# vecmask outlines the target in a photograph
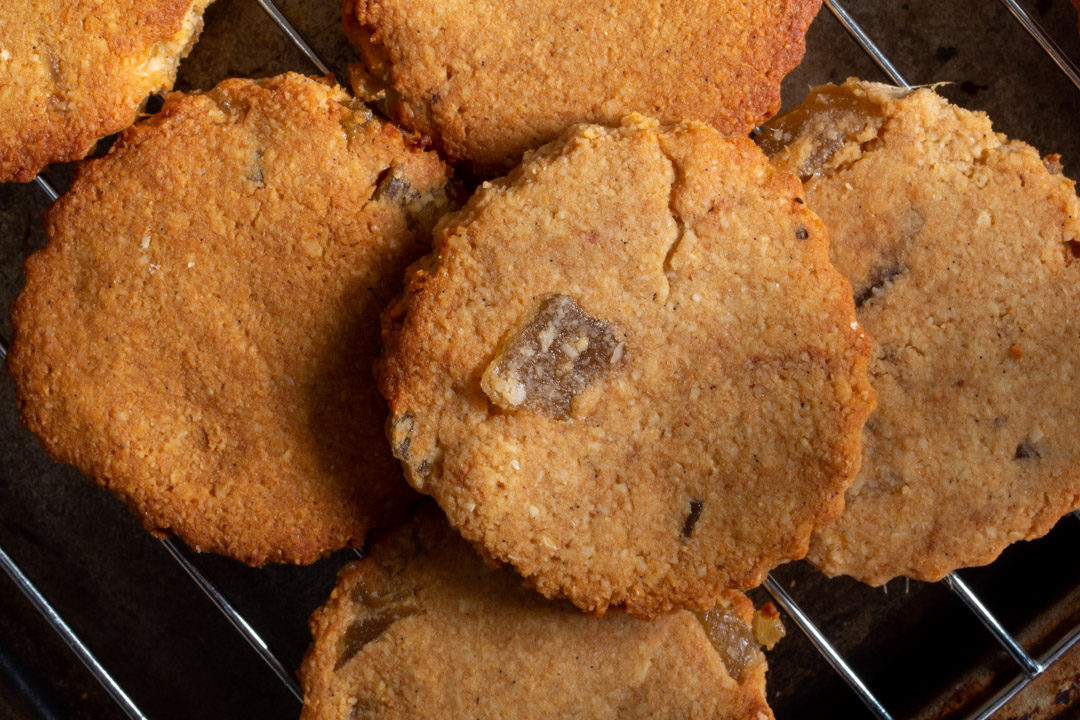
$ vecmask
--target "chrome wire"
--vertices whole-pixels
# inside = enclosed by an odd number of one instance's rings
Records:
[[[944,582],[949,589],[961,599],[968,608],[993,635],[1028,677],[1034,677],[1044,669],[1041,665],[1030,657],[1013,637],[1008,633],[997,619],[986,607],[965,582],[955,573],[951,573],[945,577]]]
[[[265,641],[233,606],[215,584],[206,577],[186,556],[174,539],[168,538],[160,541],[168,552],[215,605],[284,684],[298,701],[303,702],[303,694],[296,680],[283,664],[271,651]]]
[[[854,20],[848,12],[835,0],[824,0],[825,4],[846,30],[881,70],[894,84],[906,88],[911,87],[892,63]]]
[[[291,22],[276,6],[271,0],[255,0],[277,25],[279,28],[323,75],[334,75],[329,66],[311,46]]]
[[[100,663],[89,649],[61,616],[4,550],[0,547],[0,565],[8,575],[76,655],[83,664],[121,707],[131,720],[143,720],[147,718],[117,682]]]
[[[878,720],[891,720],[891,716],[865,684],[823,634],[773,577],[769,574],[766,578],[764,586],[769,593],[792,619],[826,660],[844,679]]]
[[[986,720],[1007,704],[1014,697],[1032,682],[1035,676],[1019,675],[1004,688],[978,708],[969,716],[968,720]],[[1078,625],[1058,641],[1039,659],[1039,665],[1045,670],[1058,660],[1080,641],[1080,625]]]
[[[1080,89],[1080,69],[1068,58],[1054,41],[1030,14],[1020,6],[1016,0],[1000,0],[1028,32],[1039,44],[1063,73],[1067,76],[1077,89]]]
[[[38,186],[45,194],[48,198],[50,202],[55,202],[59,197],[59,193],[54,187],[44,176],[39,174],[35,177],[35,181]]]

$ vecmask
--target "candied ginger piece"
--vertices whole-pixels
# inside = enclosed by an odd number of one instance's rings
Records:
[[[758,644],[771,651],[778,642],[786,636],[786,631],[777,609],[771,602],[767,602],[755,612],[752,623],[753,634]]]
[[[573,400],[623,359],[626,349],[611,326],[585,313],[570,296],[558,294],[546,297],[524,322],[511,332],[482,376],[481,385],[485,393],[494,404],[506,410],[527,409],[562,419],[569,418]]]
[[[732,678],[741,683],[764,659],[752,629],[736,616],[721,608],[715,608],[696,614],[703,626],[709,639],[715,648]]]
[[[879,105],[856,93],[846,86],[823,85],[812,90],[806,101],[799,107],[766,123],[757,138],[758,145],[770,157],[783,149],[797,137],[806,136],[812,139],[812,144],[802,159],[798,173],[803,181],[820,172],[832,156],[845,145],[858,137],[870,127],[877,128],[883,121],[883,113]]]
[[[338,658],[335,669],[340,669],[369,643],[377,639],[393,624],[419,612],[412,600],[399,595],[385,595],[359,583],[350,593],[353,600],[362,603],[366,612],[353,620],[338,642]]]

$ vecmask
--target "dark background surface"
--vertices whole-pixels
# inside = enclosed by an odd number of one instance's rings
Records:
[[[0,545],[26,572],[144,712],[152,718],[295,718],[300,706],[166,552],[120,504],[70,468],[51,464],[33,437],[19,426],[13,388],[5,373],[0,378]],[[875,590],[846,579],[829,580],[798,562],[774,573],[859,671],[896,717],[958,716],[1016,675],[1016,667],[944,586],[898,580]],[[849,0],[845,5],[912,84],[949,81],[942,93],[967,108],[988,110],[998,130],[1062,156],[1067,176],[1080,177],[1080,95],[997,0],[884,2]],[[0,575],[0,717],[119,718],[122,712],[6,576]],[[1080,521],[1070,515],[1045,539],[1012,547],[995,565],[961,574],[1035,654],[1080,620]],[[196,556],[195,563],[218,584],[291,671],[297,668],[308,641],[306,618],[328,595],[337,568],[352,556],[345,552],[308,568],[280,567],[252,570],[220,557]],[[289,70],[311,72],[311,67],[252,0],[220,0],[208,10],[202,40],[182,67],[178,89],[204,89],[229,76],[266,76]],[[778,718],[870,716],[789,620],[789,635],[770,655],[770,699]],[[852,77],[885,79],[828,11],[823,9],[810,31],[807,59],[784,83],[785,107],[801,101],[810,85]],[[48,201],[32,184],[0,186],[0,302],[8,306],[22,285],[22,259],[45,242],[39,218]],[[338,0],[293,0],[281,6],[340,76],[354,55],[340,34]],[[1080,61],[1076,14],[1067,0],[1041,0],[1024,4],[1074,60]],[[46,173],[61,190],[67,184],[65,167]],[[0,324],[5,339],[11,335],[6,316]],[[758,604],[769,598],[760,589],[752,594]]]

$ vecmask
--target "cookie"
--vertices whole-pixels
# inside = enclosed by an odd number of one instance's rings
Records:
[[[837,516],[858,463],[860,429],[874,401],[864,375],[870,343],[856,326],[849,284],[828,264],[826,229],[803,205],[797,179],[773,171],[749,138],[725,138],[699,122],[666,127],[633,115],[617,128],[583,125],[531,157],[508,178],[483,185],[460,213],[442,220],[435,234],[435,252],[411,270],[407,294],[385,317],[386,358],[379,371],[382,391],[391,403],[390,439],[412,485],[436,498],[456,528],[494,560],[511,564],[546,596],[565,596],[592,614],[619,606],[638,616],[653,616],[674,606],[707,608],[723,589],[754,587],[775,564],[804,555],[811,529]]]
[[[583,2],[513,0],[497,3],[473,1],[448,5],[437,0],[345,0],[345,30],[365,61],[353,71],[353,85],[358,95],[383,104],[390,116],[405,126],[432,138],[452,160],[466,160],[482,173],[502,173],[517,164],[524,151],[538,147],[580,121],[615,123],[628,112],[641,112],[671,122],[689,119],[702,120],[729,134],[745,134],[780,108],[780,81],[804,56],[806,30],[821,5],[820,0],[710,0]]]
[[[262,81],[228,80],[207,94],[169,95],[162,112],[126,131],[107,157],[83,164],[71,189],[47,214],[48,246],[27,259],[25,287],[13,307],[14,341],[7,365],[17,385],[21,417],[57,461],[74,465],[128,502],[153,533],[175,533],[197,549],[223,553],[255,565],[269,561],[310,562],[330,550],[361,543],[368,529],[403,515],[414,499],[387,447],[383,427],[386,410],[370,371],[379,347],[379,312],[400,289],[405,267],[429,248],[427,234],[446,201],[447,169],[433,153],[421,151],[392,126],[375,119],[360,102],[322,81],[289,75]]]
[[[1080,299],[1080,206],[1073,183],[1062,175],[1055,157],[1044,159],[1030,146],[995,133],[987,116],[955,107],[929,89],[906,91],[850,79],[845,85],[818,88],[800,109],[769,124],[761,136],[777,167],[803,175],[809,206],[824,219],[832,235],[831,259],[853,284],[859,320],[875,342],[869,373],[880,403],[864,430],[862,469],[847,495],[847,510],[838,522],[814,534],[809,558],[828,574],[847,574],[874,585],[900,575],[934,581],[956,568],[989,563],[1010,543],[1044,535],[1064,513],[1080,506],[1080,443],[1076,441],[1080,403],[1080,325],[1069,311]]]
[[[426,507],[417,519],[374,547],[372,556],[344,567],[328,602],[311,617],[313,640],[300,672],[304,693],[302,720],[428,718],[471,720],[479,717],[616,719],[647,718],[715,718],[761,720],[773,717],[765,701],[765,661],[750,625],[754,612],[750,600],[733,590],[723,593],[717,607],[699,617],[682,610],[648,622],[617,614],[601,619],[586,617],[567,602],[547,600],[523,587],[509,569],[490,569],[445,523],[434,508]]]
[[[202,28],[202,13],[212,0],[49,0],[32,2],[6,1],[0,9],[0,118],[0,181],[30,181],[47,163],[84,158],[99,139],[131,125],[148,95],[172,88],[179,60],[188,54]]]

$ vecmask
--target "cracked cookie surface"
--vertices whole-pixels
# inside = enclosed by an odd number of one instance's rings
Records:
[[[18,389],[21,417],[57,461],[71,463],[128,502],[150,531],[176,534],[197,549],[224,553],[255,565],[269,561],[310,562],[328,551],[362,543],[368,529],[400,517],[414,499],[385,443],[385,408],[369,369],[378,353],[380,311],[401,289],[402,272],[429,247],[427,233],[445,203],[446,166],[433,154],[413,147],[397,129],[376,119],[344,90],[294,74],[261,81],[229,80],[206,94],[170,95],[160,113],[128,130],[107,156],[81,165],[71,189],[47,214],[48,246],[27,259],[27,283],[13,307],[14,342],[7,364]]]
[[[821,5],[820,0],[648,0],[585,0],[572,3],[544,0],[505,0],[495,3],[478,0],[346,0],[344,17],[346,32],[360,51],[365,63],[354,75],[354,88],[360,96],[383,102],[389,115],[404,126],[431,137],[452,160],[467,160],[481,173],[500,173],[516,165],[523,153],[553,139],[577,122],[613,123],[629,112],[640,112],[671,122],[692,119],[704,121],[731,135],[743,135],[780,109],[780,80],[802,60],[806,30]]]
[[[701,622],[691,612],[679,611],[648,622],[618,614],[599,619],[588,617],[566,602],[548,600],[525,588],[510,570],[487,568],[473,549],[450,529],[435,507],[425,506],[415,519],[375,545],[371,556],[343,568],[329,601],[311,616],[313,640],[301,670],[305,702],[301,720],[438,718],[448,720],[487,718],[614,720],[651,719],[768,720],[773,717],[765,701],[765,661],[750,629],[753,606],[743,594],[729,590],[721,596],[709,624],[720,644],[714,647]]]
[[[202,13],[212,0],[51,0],[42,1],[12,0],[0,4],[0,137],[0,181],[30,181],[46,163],[81,159],[92,149],[97,140],[131,125],[148,95],[172,88],[179,60],[187,54],[202,29]]]
[[[813,536],[809,558],[829,574],[847,574],[876,585],[900,575],[935,581],[956,568],[989,563],[1011,542],[1041,536],[1065,513],[1080,505],[1080,447],[1075,440],[1080,412],[1080,324],[1071,311],[1080,300],[1080,200],[1053,157],[1043,159],[1032,147],[994,132],[987,116],[951,105],[927,88],[909,92],[850,79],[844,86],[819,88],[793,115],[777,118],[765,127],[762,138],[777,167],[804,175],[808,205],[827,222],[832,240],[830,256],[854,286],[859,319],[874,341],[869,374],[880,403],[864,429],[862,469],[848,492],[845,515]]]
[[[533,155],[507,178],[483,185],[461,212],[444,218],[435,234],[435,252],[411,269],[407,293],[384,317],[386,353],[379,380],[391,407],[390,440],[413,486],[437,498],[455,527],[493,559],[511,564],[547,596],[566,596],[591,613],[622,606],[638,616],[654,616],[673,606],[706,608],[725,587],[754,587],[775,564],[804,555],[811,529],[840,514],[843,493],[857,468],[860,428],[873,402],[864,374],[869,342],[855,324],[851,288],[828,263],[825,227],[804,207],[797,179],[774,171],[750,140],[726,138],[697,122],[664,128],[640,116],[631,116],[619,127],[582,126]],[[597,343],[599,371],[583,373],[581,382],[560,386],[566,415],[529,402],[529,387],[484,385],[510,349],[542,351],[545,343],[559,351],[552,368]],[[570,297],[578,310],[563,306],[570,320],[535,323],[552,297]]]

